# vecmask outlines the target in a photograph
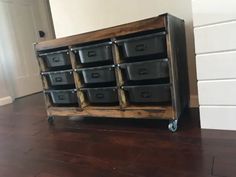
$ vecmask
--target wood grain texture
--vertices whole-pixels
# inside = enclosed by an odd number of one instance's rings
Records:
[[[164,16],[160,16],[156,17],[147,19],[118,26],[110,28],[100,30],[81,34],[63,38],[59,38],[59,39],[41,42],[36,45],[36,49],[39,51],[40,50],[45,50],[49,49],[56,48],[83,43],[89,42],[92,41],[96,41],[115,37],[134,33],[141,32],[145,30],[152,30],[156,29],[163,28],[165,27]]]
[[[80,78],[78,73],[74,71],[73,74],[74,79],[76,88],[77,89],[77,93],[79,105],[79,107],[83,109],[84,107],[88,105],[87,101],[86,101],[84,93],[81,91],[80,90],[81,86],[82,88],[82,83],[81,78]],[[72,66],[72,67],[74,70],[77,69],[78,64],[76,58],[75,54],[70,50],[70,58]],[[71,49],[71,47],[68,48]]]
[[[43,94],[39,94],[16,100],[13,104],[0,107],[0,177],[76,177],[80,176],[85,177],[207,177],[218,176],[235,177],[236,141],[236,131],[230,131],[202,130],[199,127],[199,117],[197,109],[192,109],[183,113],[179,127],[179,131],[173,134],[166,129],[168,121],[164,120],[128,119],[115,119],[95,118],[73,119],[56,118],[54,127],[49,127],[46,118],[47,117],[44,106]]]
[[[39,57],[37,51],[36,47],[38,43],[34,43],[33,48],[34,46],[34,52],[37,59],[37,60],[39,67],[40,75],[42,82],[43,90],[50,88],[48,86],[48,84],[46,78],[41,75],[42,72],[46,71],[45,62],[44,62],[42,57]],[[53,105],[51,104],[49,96],[44,94],[44,96],[45,106],[46,110],[51,106]]]
[[[143,110],[141,106],[140,109],[132,109],[119,110],[119,107],[114,107],[116,108],[115,110],[112,106],[110,110],[109,107],[104,108],[104,109],[93,107],[87,106],[89,107],[85,107],[81,112],[78,108],[76,108],[52,107],[48,108],[48,111],[49,115],[60,116],[76,116],[95,117],[99,117],[120,118],[138,118],[159,119],[172,119],[174,116],[172,106],[161,107],[160,106],[158,110],[157,107],[150,107],[150,109],[147,108]]]
[[[118,90],[117,89],[118,93],[118,96],[119,100],[120,108],[123,109],[128,105],[128,101],[126,96],[124,90],[120,89],[122,88],[120,87],[124,85],[124,79],[121,72],[120,68],[116,67],[115,70],[116,79]],[[114,64],[116,64],[116,65],[121,63],[121,58],[118,46],[115,44],[112,45],[112,49]],[[114,37],[112,41],[115,41],[116,40]]]

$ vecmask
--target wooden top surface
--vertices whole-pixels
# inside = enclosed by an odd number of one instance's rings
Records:
[[[130,34],[144,31],[157,29],[166,27],[165,20],[165,18],[167,14],[164,14],[159,16],[138,21],[125,24],[113,27],[103,29],[95,31],[84,33],[67,37],[55,39],[54,40],[44,41],[37,44],[36,45],[36,50],[38,51],[56,48],[74,45],[81,43],[87,43],[85,42],[95,41],[112,38],[119,36],[122,36]]]

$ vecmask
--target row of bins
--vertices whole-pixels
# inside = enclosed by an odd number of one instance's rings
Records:
[[[123,63],[116,65],[113,64],[112,44],[110,41],[97,44],[92,44],[85,46],[78,46],[71,49],[74,53],[79,64],[83,68],[79,68],[74,71],[70,69],[71,67],[68,50],[57,51],[42,55],[49,71],[41,73],[46,79],[51,90],[46,91],[45,93],[49,94],[54,104],[69,104],[78,102],[76,91],[74,88],[74,83],[73,72],[77,72],[83,80],[83,86],[80,90],[84,92],[90,104],[119,104],[116,84],[115,69],[117,67],[121,69],[126,82],[121,88],[126,92],[130,102],[135,103],[155,103],[166,102],[170,100],[170,86],[168,82],[169,74],[169,69],[168,58],[161,58],[166,55],[165,31],[152,34],[144,35],[136,37],[131,37],[118,40],[115,42],[118,46],[122,57]],[[68,70],[57,71],[60,67]]]
[[[169,62],[167,57],[166,42],[166,31],[161,32],[153,33],[145,35],[141,35],[132,37],[126,37],[116,41],[120,52],[121,56],[123,62],[118,65],[122,72],[121,72],[125,81],[125,82],[122,88],[125,92],[128,99],[129,103],[134,104],[162,104],[168,102],[170,102],[171,98],[170,86],[169,73]]]
[[[79,76],[84,86],[80,89],[84,94],[88,103],[91,105],[118,105],[119,103],[116,85],[115,68],[114,61],[113,63],[112,42],[110,41],[104,42],[82,46],[79,46],[72,48],[72,52],[75,54],[77,61],[82,67],[75,70]]]
[[[112,66],[99,67],[98,69],[94,69],[88,68],[90,69],[77,70],[75,71],[82,74],[85,86],[90,86],[90,88],[86,88],[80,89],[85,92],[87,96],[90,103],[118,103],[117,89],[115,87],[111,87],[91,88],[94,83],[98,86],[98,84],[102,84],[106,83],[106,85],[109,83],[115,83],[114,65]],[[129,92],[131,102],[157,102],[158,98],[162,96],[166,97],[166,92],[168,92],[168,84],[156,84],[154,85],[142,85],[134,86],[130,85],[121,87],[126,91]],[[46,78],[50,88],[54,88],[55,89],[60,88],[70,87],[68,88],[74,87],[73,70],[66,70],[68,71],[50,72],[46,72],[41,74]],[[167,73],[163,73],[159,74],[156,69],[154,76],[153,73],[149,74],[148,73],[143,77],[138,77],[140,74],[140,70],[134,66],[133,72],[127,70],[128,74],[128,80],[137,80],[141,79],[142,81],[146,79],[161,78],[167,75]],[[161,102],[165,100],[163,97],[159,99]],[[145,76],[150,74],[150,77]],[[63,93],[65,94],[65,90]],[[158,94],[161,93],[161,95]],[[154,66],[156,65],[151,65]]]
[[[166,51],[165,32],[160,32],[162,33],[157,33],[130,38],[126,39],[121,39],[114,42],[119,46],[120,52],[122,56],[122,59],[130,60],[134,59],[139,60],[143,57],[160,56],[157,58],[163,58],[163,56],[166,56]],[[86,67],[91,65],[88,64],[93,64],[94,66],[101,65],[106,65],[105,62],[113,63],[112,42],[111,42],[106,42],[102,43],[89,45],[87,46],[74,47],[70,50],[75,53],[78,64],[79,63]],[[53,51],[51,52],[41,53],[38,55],[44,59],[47,70],[56,70],[71,69],[71,64],[69,54],[69,49],[62,49],[64,50]]]
[[[156,59],[158,60],[142,61],[143,62],[125,63],[116,65],[109,65],[97,67],[84,68],[76,69],[76,71],[80,74],[81,74],[83,81],[83,83],[87,85],[94,84],[107,84],[111,83],[115,84],[116,79],[115,76],[115,67],[117,67],[123,70],[123,74],[126,82],[130,82],[141,81],[151,80],[164,79],[169,77],[169,68],[168,59]]]
[[[122,89],[123,89],[129,93],[129,101],[132,103],[140,104],[144,103],[157,104],[155,103],[168,102],[170,99],[170,85],[168,84],[160,84],[158,85],[153,85],[131,86],[123,86]],[[108,105],[118,104],[118,100],[117,87],[102,87],[100,88],[81,88],[80,90],[85,92],[90,103],[95,104],[110,104]],[[49,95],[53,104],[57,106],[64,105],[62,106],[78,104],[77,91],[76,89],[67,89],[65,90],[46,90],[45,93]]]
[[[54,106],[74,106],[78,105],[78,102],[77,91],[75,88],[75,84],[71,62],[69,54],[69,49],[58,49],[60,50],[52,51],[48,51],[44,53],[39,53],[39,57],[41,57],[43,61],[46,70],[41,73],[42,77],[44,77],[47,83],[49,89],[44,91],[44,92],[49,98],[51,102]]]

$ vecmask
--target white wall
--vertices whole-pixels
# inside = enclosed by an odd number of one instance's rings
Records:
[[[27,94],[31,94],[27,88],[34,88],[32,89],[35,93],[36,91],[35,87],[40,84],[39,90],[41,87],[41,81],[39,77],[38,65],[35,58],[32,44],[38,40],[38,30],[42,30],[46,32],[45,40],[52,39],[54,36],[52,28],[52,23],[50,19],[49,13],[49,5],[47,0],[0,0],[0,106],[11,103],[14,98],[19,96],[19,90],[23,90]],[[31,79],[32,82],[22,82],[22,79],[25,78],[33,77],[37,75],[38,79]],[[19,87],[19,85],[23,86],[25,87]]]
[[[236,71],[236,37],[235,33],[236,29],[236,12],[235,10],[236,4],[235,0],[192,0],[193,12],[194,30],[196,51],[198,88],[199,94],[200,113],[201,125],[202,128],[213,129],[236,130]]]
[[[192,105],[197,105],[197,92],[194,49],[192,17],[191,4],[191,0],[150,0],[146,1],[140,0],[65,0],[50,0],[51,9],[54,23],[54,26],[57,38],[86,32],[96,30],[121,24],[139,20],[156,16],[160,14],[168,12],[169,13],[185,20],[186,24],[187,45],[188,55],[188,60],[190,80],[190,89],[192,101]]]
[[[6,13],[7,8],[8,8],[6,3],[5,2],[5,1],[0,0],[0,106],[7,104],[12,102],[12,94],[10,90],[9,92],[9,74],[12,68],[8,68],[9,61],[10,61],[9,57],[7,57],[5,56],[4,47],[10,48],[12,51],[13,46],[8,44],[12,41],[8,38],[6,38],[10,35],[10,31],[9,28],[7,29],[9,21],[9,14]]]
[[[3,71],[3,66],[1,62],[2,61],[1,54],[0,56],[0,106],[7,104],[12,103],[12,96],[11,98],[10,93],[8,89],[6,79],[4,78],[6,78]]]
[[[3,74],[3,68],[1,62],[0,65],[0,98],[8,96],[8,91],[7,91],[5,78]]]

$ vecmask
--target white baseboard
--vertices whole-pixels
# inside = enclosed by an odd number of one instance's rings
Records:
[[[7,104],[11,104],[13,102],[12,97],[8,96],[6,97],[0,98],[0,106],[7,105]]]
[[[235,117],[236,113],[236,106],[200,106],[200,110],[201,126],[202,129],[208,129],[227,130],[231,130],[236,131],[236,121]]]
[[[190,107],[199,107],[198,96],[196,95],[191,95],[190,98]]]

